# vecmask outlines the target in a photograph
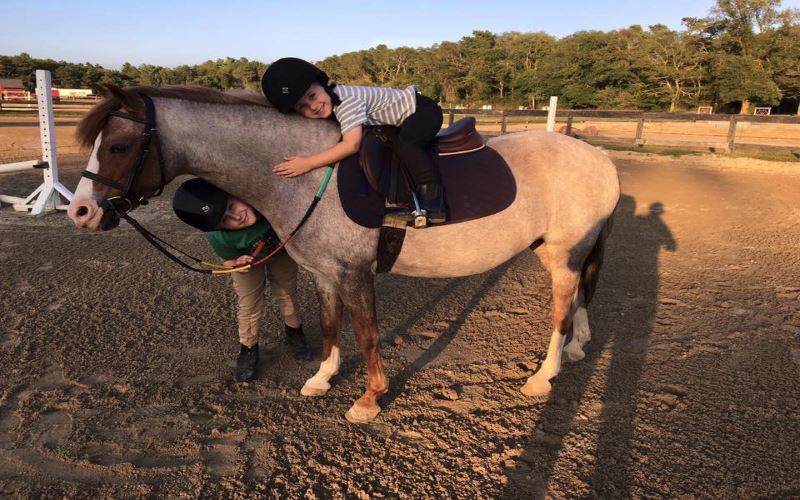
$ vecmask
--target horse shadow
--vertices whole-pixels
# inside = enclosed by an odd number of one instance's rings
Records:
[[[587,426],[586,435],[597,435],[594,451],[582,460],[580,479],[592,497],[629,498],[632,481],[632,460],[630,451],[633,434],[633,420],[638,401],[639,387],[658,306],[659,280],[659,257],[661,250],[676,251],[677,244],[670,230],[662,219],[663,204],[657,202],[650,205],[648,214],[635,215],[636,201],[632,196],[622,195],[614,217],[614,229],[609,240],[599,285],[589,312],[593,338],[585,347],[587,358],[577,363],[564,366],[539,416],[539,420],[514,467],[507,470],[507,482],[502,498],[543,498],[549,493],[562,496],[549,481],[554,477],[557,463],[565,447],[564,438],[576,426]],[[599,375],[605,375],[604,387],[599,394],[593,392],[589,382]],[[599,403],[585,403],[589,399],[599,399]]]

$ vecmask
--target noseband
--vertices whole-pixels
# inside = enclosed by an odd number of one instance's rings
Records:
[[[138,205],[147,205],[147,198],[143,195],[137,200],[131,200],[131,194],[144,169],[149,152],[150,144],[154,137],[158,145],[155,107],[151,98],[144,94],[139,94],[145,105],[145,116],[144,120],[130,114],[119,111],[109,113],[109,116],[114,116],[144,124],[138,156],[133,171],[124,184],[111,179],[86,170],[82,171],[81,176],[104,185],[121,190],[120,195],[105,199],[99,204],[104,210],[124,214],[131,210]],[[151,196],[157,196],[161,194],[165,185],[165,175],[159,146],[158,164],[160,175],[160,184],[158,190]]]

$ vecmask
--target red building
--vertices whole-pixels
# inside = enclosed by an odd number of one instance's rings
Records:
[[[21,79],[6,79],[0,78],[0,100],[24,100],[30,98],[30,94],[25,90]]]

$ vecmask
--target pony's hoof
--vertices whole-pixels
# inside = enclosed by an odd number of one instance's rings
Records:
[[[551,382],[547,381],[541,382],[531,378],[521,387],[521,392],[527,396],[532,397],[538,400],[545,398],[548,396],[552,388]]]
[[[330,384],[326,384],[327,387],[323,386],[319,386],[311,385],[308,382],[301,388],[300,393],[302,396],[315,397],[320,397],[326,395],[330,388]]]
[[[377,404],[373,407],[362,407],[355,404],[346,412],[345,417],[348,422],[355,424],[365,424],[370,422],[375,419],[375,418],[381,410]]]
[[[586,356],[584,351],[580,347],[570,348],[568,345],[563,351],[564,361],[572,363],[573,362],[577,362],[583,360]]]

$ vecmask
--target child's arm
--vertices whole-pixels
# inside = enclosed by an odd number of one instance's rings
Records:
[[[308,156],[294,156],[284,157],[285,161],[273,167],[273,170],[277,175],[289,177],[296,177],[316,168],[330,165],[352,155],[357,153],[359,149],[362,136],[362,127],[358,126],[346,132],[343,136],[341,141],[332,147],[326,150],[316,154]]]

